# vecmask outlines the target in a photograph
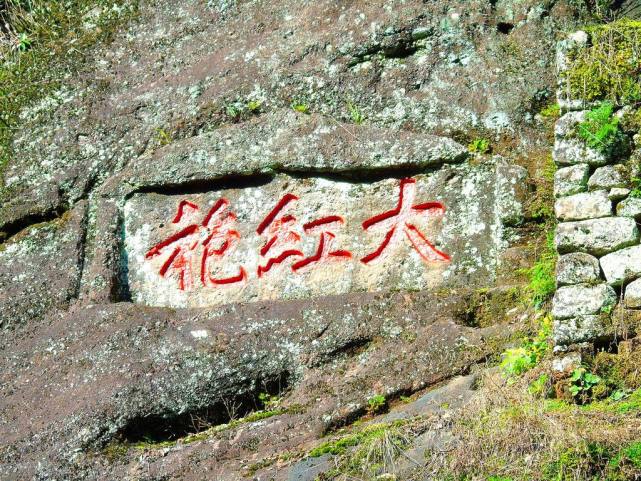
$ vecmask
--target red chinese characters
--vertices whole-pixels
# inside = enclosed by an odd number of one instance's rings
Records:
[[[217,264],[220,269],[223,256],[240,240],[240,235],[234,227],[236,220],[236,215],[228,210],[230,202],[221,197],[208,212],[201,223],[191,221],[198,215],[199,207],[195,204],[186,200],[181,201],[172,223],[186,225],[176,233],[155,245],[144,255],[148,259],[169,253],[159,270],[159,274],[164,278],[173,272],[178,278],[178,287],[182,290],[192,289],[194,285],[194,269],[200,268],[200,281],[204,287],[243,282],[247,276],[244,268],[240,266],[234,275],[218,277],[211,274],[213,264]]]
[[[351,259],[352,255],[349,251],[340,249],[334,250],[333,248],[336,236],[331,230],[333,226],[345,223],[342,217],[334,215],[321,218],[307,223],[303,226],[305,233],[309,234],[316,233],[320,235],[317,249],[314,254],[293,264],[292,269],[295,271],[299,271],[315,264],[320,263],[334,259]]]
[[[449,261],[450,257],[445,253],[437,249],[414,224],[413,220],[417,215],[442,216],[445,211],[445,206],[440,202],[428,202],[421,204],[414,204],[416,188],[416,179],[406,178],[400,181],[399,199],[396,208],[369,218],[362,223],[363,230],[367,230],[375,226],[380,226],[387,229],[384,239],[376,250],[361,258],[361,262],[367,264],[381,257],[385,250],[398,243],[403,234],[407,237],[413,247],[425,261]]]
[[[318,246],[315,253],[309,257],[305,257],[302,251],[298,248],[298,244],[301,240],[301,236],[296,229],[297,218],[292,215],[283,213],[299,198],[292,194],[286,194],[269,213],[259,225],[256,231],[259,235],[267,236],[267,240],[260,251],[260,255],[267,258],[266,263],[258,266],[257,273],[260,278],[275,265],[280,264],[290,257],[304,257],[293,263],[291,267],[294,273],[317,263],[323,262],[332,258],[351,258],[351,253],[344,250],[333,250],[335,235],[331,231],[332,226],[344,223],[343,219],[339,216],[329,216],[309,222],[303,225],[304,234],[320,234]]]
[[[158,259],[160,276],[177,278],[179,290],[193,289],[198,282],[204,287],[214,287],[232,284],[244,284],[248,278],[248,274],[238,257],[241,235],[237,226],[238,220],[226,198],[219,198],[201,219],[199,206],[188,200],[181,201],[172,222],[178,231],[152,247],[145,255],[146,259]],[[332,262],[344,262],[352,259],[352,252],[340,248],[337,234],[338,230],[345,228],[345,219],[339,215],[326,215],[300,224],[294,213],[301,200],[294,194],[286,193],[257,225],[256,233],[262,240],[258,249],[259,257],[255,270],[257,278],[262,278],[278,265],[295,274],[303,274],[322,265]],[[379,231],[381,240],[376,249],[362,256],[359,261],[367,265],[383,257],[406,238],[410,245],[426,262],[439,261],[450,261],[449,255],[435,247],[416,224],[421,218],[442,217],[446,207],[439,201],[416,203],[416,179],[406,178],[400,181],[397,204],[395,208],[374,216],[361,223],[365,232]],[[311,245],[312,236],[314,240],[313,249]]]

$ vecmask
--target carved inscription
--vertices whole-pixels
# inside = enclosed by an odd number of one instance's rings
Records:
[[[221,196],[208,211],[189,199],[180,200],[171,223],[177,231],[151,247],[145,254],[145,259],[156,264],[159,277],[175,279],[179,290],[191,290],[196,287],[213,288],[234,284],[241,285],[251,281],[256,282],[269,275],[275,266],[284,265],[293,277],[327,263],[346,263],[355,261],[352,252],[340,246],[335,233],[345,227],[346,219],[338,214],[323,215],[302,224],[292,212],[292,206],[306,201],[291,193],[285,193],[264,216],[254,230],[262,240],[259,250],[258,263],[254,267],[248,259],[242,262],[228,261],[229,255],[244,241],[237,225],[239,221],[229,200]],[[397,203],[395,207],[361,221],[362,235],[375,236],[380,239],[377,249],[358,256],[358,262],[368,266],[380,259],[387,251],[396,249],[401,242],[408,242],[426,263],[450,262],[450,256],[437,248],[416,224],[416,218],[423,217],[441,218],[445,213],[445,205],[437,201],[416,201],[416,178],[401,179],[397,189]],[[315,248],[306,253],[302,246],[304,237],[313,237]]]

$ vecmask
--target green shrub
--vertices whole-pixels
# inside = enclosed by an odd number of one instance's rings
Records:
[[[552,323],[550,317],[545,317],[537,334],[533,339],[526,338],[522,342],[520,347],[508,349],[502,354],[502,360],[500,366],[507,377],[518,376],[531,369],[539,363],[548,352],[550,347],[549,340],[552,334]]]
[[[376,395],[368,399],[368,410],[373,413],[377,413],[382,411],[386,406],[387,402],[385,396],[381,395]]]
[[[618,119],[613,115],[614,111],[614,106],[608,102],[602,102],[599,106],[588,112],[584,121],[577,126],[577,134],[585,141],[587,146],[600,152],[607,154],[615,150],[622,141],[623,137],[618,125]]]
[[[252,113],[259,113],[261,110],[262,105],[260,101],[255,100],[251,100],[247,102],[247,110]]]
[[[576,400],[582,403],[588,402],[591,398],[593,390],[602,382],[601,378],[597,375],[588,371],[583,367],[579,367],[574,370],[570,378],[570,393],[574,396]]]

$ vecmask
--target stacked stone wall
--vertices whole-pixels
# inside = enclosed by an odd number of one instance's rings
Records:
[[[556,345],[560,347],[593,340],[608,334],[608,320],[616,305],[621,302],[625,308],[641,308],[641,254],[640,235],[637,221],[641,220],[641,200],[631,188],[631,179],[636,168],[626,145],[607,154],[589,147],[577,134],[579,124],[584,121],[591,107],[572,97],[561,79],[557,98],[563,114],[555,124],[553,157],[558,169],[554,176],[555,214],[558,223],[555,235],[555,245],[559,255],[556,272],[557,289],[553,301],[554,335]],[[585,48],[588,38],[586,32],[576,32],[558,45],[557,64],[560,80],[563,71],[569,67],[569,54],[575,49]],[[625,113],[625,107],[614,114],[620,117]]]

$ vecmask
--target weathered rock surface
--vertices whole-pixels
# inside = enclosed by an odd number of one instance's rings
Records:
[[[598,314],[610,308],[616,303],[617,299],[616,293],[609,285],[601,284],[594,286],[586,284],[582,285],[565,286],[558,288],[553,299],[552,314],[555,319],[568,319],[588,315]]]
[[[632,246],[612,253],[605,256],[600,259],[600,263],[606,279],[608,283],[615,285],[619,285],[641,275],[641,246]]]
[[[513,241],[528,249],[522,204],[530,186],[523,168],[512,165],[515,159],[549,152],[548,132],[535,114],[553,93],[555,33],[575,23],[565,2],[517,1],[373,2],[219,2],[142,0],[138,19],[108,45],[89,51],[86,71],[68,78],[58,91],[21,115],[12,157],[3,169],[0,216],[0,318],[7,329],[0,330],[0,479],[164,479],[240,481],[259,463],[288,452],[301,457],[324,433],[360,418],[373,394],[395,399],[465,373],[503,347],[517,326],[472,327],[466,309],[477,288],[492,287],[505,250]],[[313,234],[349,247],[356,275],[332,269],[294,284],[288,264],[267,289],[229,293],[234,275],[234,262],[220,266],[207,256],[250,262],[255,282],[260,251],[267,245],[254,238],[258,224],[286,192],[296,192],[301,210],[290,213],[298,221],[303,255],[310,259],[318,246],[303,225],[321,215],[341,215],[345,229]],[[426,239],[390,236],[391,258],[367,275],[359,260],[385,241],[392,216],[382,216],[375,235],[364,237],[363,220],[397,209],[403,219],[440,208],[419,203],[443,201],[446,213],[415,226]],[[236,217],[216,218],[216,230],[202,218],[186,224],[195,209],[184,203],[182,225],[212,235],[144,259],[152,248],[178,232],[173,222],[180,200],[191,200],[202,212],[225,194]],[[283,395],[273,418],[222,426],[235,414],[241,416],[261,408],[260,392]],[[574,236],[566,244],[578,243],[594,254],[629,242],[617,233],[623,219],[607,225],[608,239],[595,245]],[[451,263],[419,263],[414,245],[427,242],[451,256]],[[215,295],[178,288],[190,267],[196,284],[208,273]],[[488,137],[497,156],[478,155],[470,162],[466,145],[478,136]],[[399,198],[399,181],[416,178],[418,190],[410,214]],[[292,473],[277,463],[256,472],[255,478],[283,480]],[[155,441],[182,440],[173,446],[140,450],[132,445],[148,437]],[[565,196],[587,189],[585,164],[578,179],[570,177]],[[202,429],[202,423],[221,428],[189,443],[182,436]],[[436,410],[436,393],[405,411]],[[578,160],[572,146],[564,151],[569,163],[600,164],[601,158]],[[214,239],[211,252],[188,261],[185,252],[199,252]],[[235,220],[239,229],[223,229]]]
[[[567,167],[560,168],[555,172],[554,179],[554,193],[555,197],[561,197],[587,191],[587,185],[590,168],[588,164],[577,164]]]
[[[17,156],[6,166],[0,209],[0,231],[29,216],[38,215],[72,204],[129,162],[158,148],[159,128],[175,141],[248,119],[247,102],[260,102],[258,117],[289,108],[293,101],[307,105],[312,112],[353,126],[342,129],[345,135],[360,137],[345,103],[351,102],[362,112],[366,125],[418,132],[449,135],[480,127],[494,133],[528,135],[518,126],[531,124],[530,107],[549,94],[554,83],[554,29],[573,21],[564,7],[530,0],[508,5],[453,0],[429,5],[417,0],[405,3],[402,10],[362,2],[339,6],[329,1],[294,7],[286,0],[261,4],[237,2],[208,3],[192,0],[178,4],[144,1],[136,26],[118,36],[112,45],[94,52],[90,72],[65,86],[37,109],[25,112],[16,145]],[[515,26],[507,36],[496,27],[501,21]],[[359,143],[359,151],[367,152],[367,147]],[[225,139],[217,148],[225,150]],[[290,145],[291,151],[304,146]],[[478,91],[486,92],[480,101]]]
[[[620,217],[621,218],[609,217],[604,218],[573,222],[560,223],[557,227],[555,238],[555,244],[559,253],[584,252],[599,256],[637,243],[639,239],[639,232],[633,219]]]
[[[557,262],[556,269],[556,279],[559,286],[575,284],[588,283],[597,282],[600,278],[600,269],[598,259],[588,254],[578,252],[560,256]]]
[[[85,205],[80,203],[76,208],[60,219],[28,228],[0,246],[0,328],[13,328],[38,319],[51,309],[66,308],[71,300],[78,296],[84,253]]]
[[[557,218],[562,221],[585,220],[611,216],[613,213],[612,203],[609,198],[607,191],[602,190],[593,192],[576,194],[558,199],[555,201],[555,214]]]
[[[616,209],[617,215],[621,216],[630,217],[637,219],[641,218],[641,198],[633,197],[629,197],[618,204]]]
[[[48,473],[68,480],[93,463],[110,478],[121,479],[128,468],[125,464],[101,465],[99,459],[82,453],[118,437],[132,440],[181,428],[193,415],[225,420],[223,401],[233,403],[254,399],[259,392],[293,387],[283,407],[291,406],[294,412],[282,415],[279,422],[239,429],[231,440],[223,433],[212,451],[211,443],[197,443],[169,453],[150,464],[150,475],[164,471],[173,477],[188,467],[174,461],[189,456],[199,460],[198,465],[222,476],[233,473],[239,446],[256,436],[266,441],[258,449],[278,452],[279,447],[309,442],[330,426],[339,425],[365,409],[369,397],[381,393],[387,396],[417,390],[462,371],[486,355],[491,343],[511,335],[504,325],[479,330],[457,324],[452,316],[458,307],[457,296],[444,298],[426,293],[379,295],[369,294],[324,298],[311,302],[232,305],[215,310],[175,310],[140,307],[124,303],[80,308],[55,318],[55,326],[35,329],[27,339],[13,338],[2,350],[3,371],[0,380],[2,419],[0,432],[6,446],[0,454],[0,473],[9,478]]]
[[[625,307],[633,309],[637,309],[641,308],[641,279],[637,279],[629,284],[625,287],[624,301]]]
[[[590,190],[594,190],[618,188],[624,188],[627,184],[627,180],[629,176],[626,167],[620,164],[601,167],[596,169],[588,181],[588,186]]]
[[[561,346],[588,341],[596,339],[604,333],[603,329],[602,320],[599,315],[585,315],[568,319],[555,320],[553,324],[553,335],[555,344]]]

